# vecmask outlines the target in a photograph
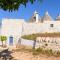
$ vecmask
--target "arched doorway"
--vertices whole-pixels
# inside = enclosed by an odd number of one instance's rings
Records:
[[[9,45],[13,45],[13,36],[10,36],[9,39]]]

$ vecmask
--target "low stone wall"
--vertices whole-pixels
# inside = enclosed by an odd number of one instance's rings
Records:
[[[24,45],[33,47],[34,40],[33,42],[33,40],[29,40],[21,38],[21,44]]]
[[[48,38],[43,37],[41,38],[42,37],[37,37],[36,44],[35,45],[35,49],[40,48],[38,47],[46,49],[51,49],[55,51],[60,51],[60,38],[50,38],[46,37]],[[21,38],[21,40],[20,44],[23,45],[27,46],[34,47],[34,40],[29,40]],[[18,43],[19,43],[19,42],[18,41]]]
[[[36,42],[36,48],[41,47],[46,48],[44,49],[48,49],[57,50],[55,51],[59,50],[60,52],[60,37],[37,37]]]

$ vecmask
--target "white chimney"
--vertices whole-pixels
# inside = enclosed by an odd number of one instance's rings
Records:
[[[38,12],[36,10],[34,14],[34,15],[36,18],[36,22],[38,22],[39,18]]]
[[[48,15],[49,15],[48,12],[47,10],[45,14]]]

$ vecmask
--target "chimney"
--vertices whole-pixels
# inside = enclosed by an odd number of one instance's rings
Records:
[[[35,10],[34,15],[36,17],[36,21],[37,23],[39,19],[38,16],[39,16],[37,10],[36,12]]]
[[[49,15],[48,12],[47,10],[45,14],[48,15]]]

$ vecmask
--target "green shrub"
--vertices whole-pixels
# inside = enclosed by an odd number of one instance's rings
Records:
[[[45,53],[49,56],[53,55],[53,53],[52,49],[48,50],[45,50]]]
[[[34,34],[30,34],[32,35],[26,35],[22,36],[22,38],[30,40],[35,40],[36,39],[36,35]]]
[[[6,41],[7,39],[7,37],[5,36],[0,36],[0,37],[2,44],[3,47],[3,41]]]
[[[54,55],[53,54],[53,53],[52,49],[48,50],[44,50],[43,48],[40,48],[36,49],[33,53],[34,55],[43,54],[50,56]]]
[[[57,56],[60,56],[60,51],[57,51],[56,55],[57,53]]]
[[[37,36],[38,37],[60,37],[60,32],[56,33],[57,32],[51,33],[46,33],[48,32],[44,33],[39,33],[27,35],[22,36],[22,38],[31,40],[35,40]],[[44,42],[46,42],[45,40]],[[49,41],[48,40],[48,42],[49,42]]]
[[[35,50],[40,53],[44,51],[43,50],[42,48],[39,48]]]

